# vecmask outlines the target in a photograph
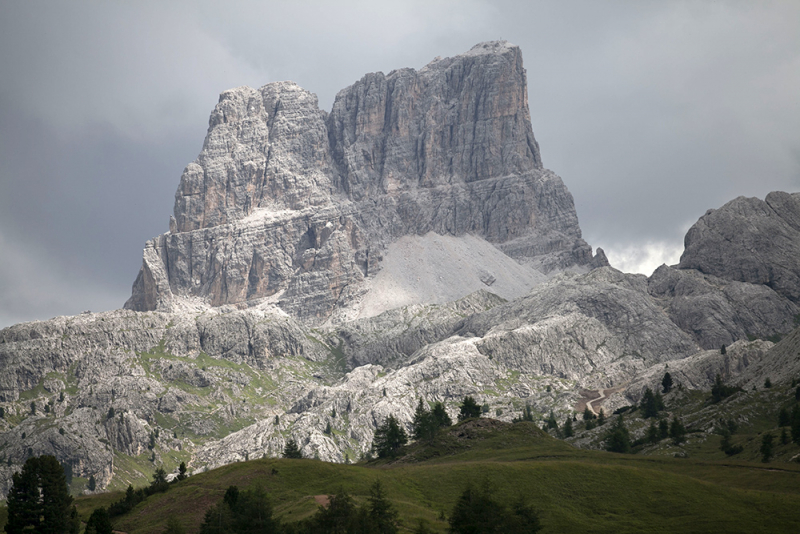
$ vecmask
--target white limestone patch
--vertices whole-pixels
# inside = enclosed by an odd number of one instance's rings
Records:
[[[360,304],[358,318],[372,317],[388,310],[415,304],[441,304],[454,301],[481,289],[489,291],[509,300],[525,295],[535,286],[547,280],[545,275],[529,267],[522,265],[482,238],[472,235],[466,235],[458,237],[440,235],[431,232],[423,236],[404,236],[390,245],[384,257],[380,272],[367,282],[369,289]]]

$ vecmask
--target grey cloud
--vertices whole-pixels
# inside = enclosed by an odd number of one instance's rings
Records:
[[[635,2],[555,1],[253,2],[5,2],[0,5],[0,216],[0,256],[0,326],[14,320],[120,306],[130,290],[145,240],[166,230],[181,169],[198,154],[216,96],[226,88],[289,79],[319,94],[321,107],[329,109],[336,92],[371,71],[423,66],[435,56],[455,55],[484,40],[504,38],[522,47],[528,74],[531,115],[546,166],[561,175],[574,196],[585,237],[592,245],[605,247],[612,262],[631,270],[647,270],[656,259],[675,256],[685,231],[702,213],[739,195],[763,196],[772,189],[800,191],[800,35],[796,30],[800,4],[792,2]],[[37,266],[23,283],[14,282],[27,271],[9,264]],[[59,284],[68,284],[69,299],[58,297]]]

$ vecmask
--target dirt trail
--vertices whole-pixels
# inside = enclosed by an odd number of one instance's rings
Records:
[[[612,388],[606,388],[595,390],[581,390],[581,397],[577,402],[575,410],[580,413],[584,411],[587,407],[593,415],[599,415],[600,406],[606,398],[615,393],[624,389],[627,384],[625,384]]]
[[[594,415],[598,415],[598,412],[593,408],[593,403],[597,402],[599,403],[606,397],[605,393],[606,389],[598,389],[599,396],[587,401],[586,406]]]

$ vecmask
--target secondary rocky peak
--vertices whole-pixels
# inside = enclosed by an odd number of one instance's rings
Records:
[[[756,198],[738,197],[716,210],[710,210],[693,225],[685,236],[685,249],[678,267],[682,269],[693,269],[725,279],[767,286],[795,303],[800,305],[800,264],[797,260],[800,256],[800,193],[772,192],[763,200]]]
[[[572,267],[584,270],[608,264],[601,253],[593,261],[591,248],[582,239],[572,197],[557,174],[543,169],[528,110],[526,75],[519,48],[504,41],[481,43],[463,55],[433,61],[420,70],[408,69],[368,74],[338,94],[329,115],[319,109],[316,96],[291,82],[270,83],[259,89],[242,87],[223,92],[211,116],[201,155],[183,171],[169,232],[146,244],[143,264],[126,309],[171,311],[177,299],[198,298],[212,305],[256,305],[267,299],[296,317],[322,322],[341,312],[350,318],[370,289],[369,279],[379,271],[391,244],[403,237],[433,234],[463,238],[469,235],[495,247],[532,271],[525,279]],[[444,285],[448,273],[440,273]]]
[[[318,109],[317,97],[292,82],[275,82],[256,90],[249,87],[241,87],[223,92],[209,119],[209,128],[200,156],[184,170],[176,195],[174,210],[178,233],[226,224],[248,216],[255,208],[264,207],[274,210],[287,209],[296,210],[329,202],[332,177],[323,112]]]

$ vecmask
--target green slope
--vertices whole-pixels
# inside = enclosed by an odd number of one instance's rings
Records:
[[[405,456],[393,462],[378,461],[356,465],[331,464],[312,460],[265,459],[234,464],[194,476],[172,487],[169,492],[150,497],[125,516],[115,519],[115,529],[132,534],[162,532],[169,517],[177,517],[190,532],[196,532],[206,509],[220,501],[227,486],[236,485],[243,489],[260,485],[271,493],[277,515],[285,521],[297,521],[316,511],[314,496],[332,494],[343,488],[363,503],[373,482],[380,478],[400,513],[405,531],[413,530],[419,519],[426,519],[435,531],[446,532],[446,517],[466,483],[488,481],[498,496],[509,501],[522,494],[539,510],[545,532],[797,532],[800,525],[800,465],[718,461],[617,454],[576,449],[543,433],[531,423],[509,424],[483,419],[465,422],[443,432],[432,445],[410,445]],[[107,504],[120,496],[108,494],[78,499],[78,504],[85,518],[95,506]]]

